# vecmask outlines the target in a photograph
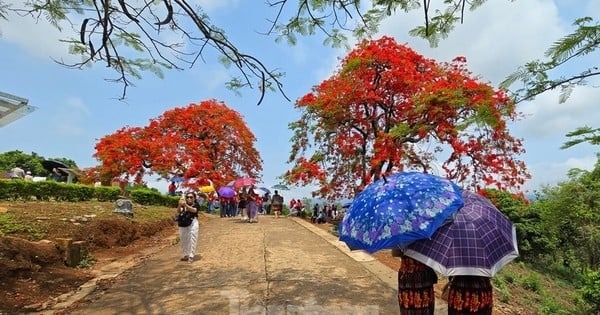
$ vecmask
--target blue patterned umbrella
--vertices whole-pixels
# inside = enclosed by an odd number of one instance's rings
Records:
[[[405,252],[406,255],[424,263],[446,276],[472,275],[477,276],[492,277],[504,266],[518,256],[518,251],[515,227],[510,220],[491,203],[487,198],[471,192],[463,191],[464,206],[457,211],[452,222],[439,228],[430,239],[420,240],[409,245]]]
[[[401,172],[379,180],[366,187],[353,201],[339,227],[339,239],[347,244],[351,250],[361,249],[371,253],[384,249],[402,248],[416,240],[429,237],[454,213],[463,205],[462,197],[460,188],[448,179],[429,174],[414,172]]]

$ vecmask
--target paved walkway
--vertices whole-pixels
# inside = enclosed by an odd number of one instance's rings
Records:
[[[398,305],[396,295],[397,273],[363,252],[352,252],[333,235],[303,220],[287,217],[277,219],[271,216],[260,216],[260,223],[242,223],[237,219],[213,217],[201,224],[198,251],[201,258],[191,264],[179,261],[181,251],[179,245],[169,246],[145,259],[140,263],[122,264],[121,281],[117,281],[103,292],[89,295],[95,285],[81,291],[78,298],[93,300],[66,314],[287,314],[398,314]],[[436,314],[446,314],[444,302],[438,300]],[[60,308],[60,304],[54,307],[50,314]]]

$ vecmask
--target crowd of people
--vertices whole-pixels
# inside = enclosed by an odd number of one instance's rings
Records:
[[[18,164],[17,166],[13,167],[8,174],[8,178],[17,180],[34,181],[39,181],[40,179],[45,180],[45,177],[35,177],[30,170],[26,170]],[[59,182],[67,182],[68,175],[64,172],[57,168],[53,168],[51,173],[49,177],[53,180]]]
[[[250,223],[258,223],[259,215],[274,215],[276,219],[283,215],[285,200],[278,190],[274,190],[273,195],[268,191],[261,191],[252,185],[240,188],[232,197],[219,196],[216,192],[211,194],[191,191],[184,194],[178,205],[178,210],[174,218],[178,223],[183,254],[182,260],[193,261],[198,235],[197,218],[199,213],[203,208],[208,213],[214,214],[218,211],[221,218],[231,218],[239,216],[242,221]],[[288,216],[309,217],[313,223],[320,224],[339,219],[343,216],[335,204],[326,204],[321,207],[317,204],[313,205],[312,212],[308,212],[301,200],[297,199],[291,199],[288,206],[289,212]],[[173,180],[168,186],[168,195],[175,196],[180,187]],[[189,212],[187,217],[181,215]]]
[[[273,214],[277,217],[281,216],[282,208],[284,200],[276,189],[272,197],[269,192],[259,193],[256,188],[251,186],[243,188],[235,195],[229,198],[222,196],[219,197],[219,207],[220,217],[237,217],[239,214],[242,221],[246,221],[250,223],[258,223],[258,214]]]
[[[9,177],[12,179],[20,179],[28,181],[33,181],[33,177],[31,171],[25,171],[24,169],[19,166],[16,166],[10,170]]]

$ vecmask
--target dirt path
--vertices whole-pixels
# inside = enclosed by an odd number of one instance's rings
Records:
[[[331,234],[299,219],[285,218],[261,217],[259,224],[241,223],[238,219],[214,218],[202,224],[199,251],[201,259],[191,264],[179,261],[180,251],[178,246],[167,247],[134,266],[122,266],[128,270],[110,280],[110,286],[86,295],[81,302],[68,307],[65,302],[61,307],[65,314],[246,314],[278,314],[291,313],[348,314],[353,313],[376,314],[396,314],[398,310],[395,286],[395,272],[372,257],[361,252],[350,252]],[[53,310],[48,310],[47,314],[62,310],[55,306]],[[443,310],[435,314],[446,314]]]

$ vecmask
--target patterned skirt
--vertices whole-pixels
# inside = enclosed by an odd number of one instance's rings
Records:
[[[405,315],[433,315],[435,308],[435,297],[433,285],[437,282],[437,276],[433,270],[427,266],[407,257],[403,257],[401,266],[398,272],[398,299],[400,310],[400,314]]]
[[[491,315],[493,308],[493,287],[490,278],[485,277],[467,276],[456,276],[451,279],[449,288],[448,301],[448,315]]]

